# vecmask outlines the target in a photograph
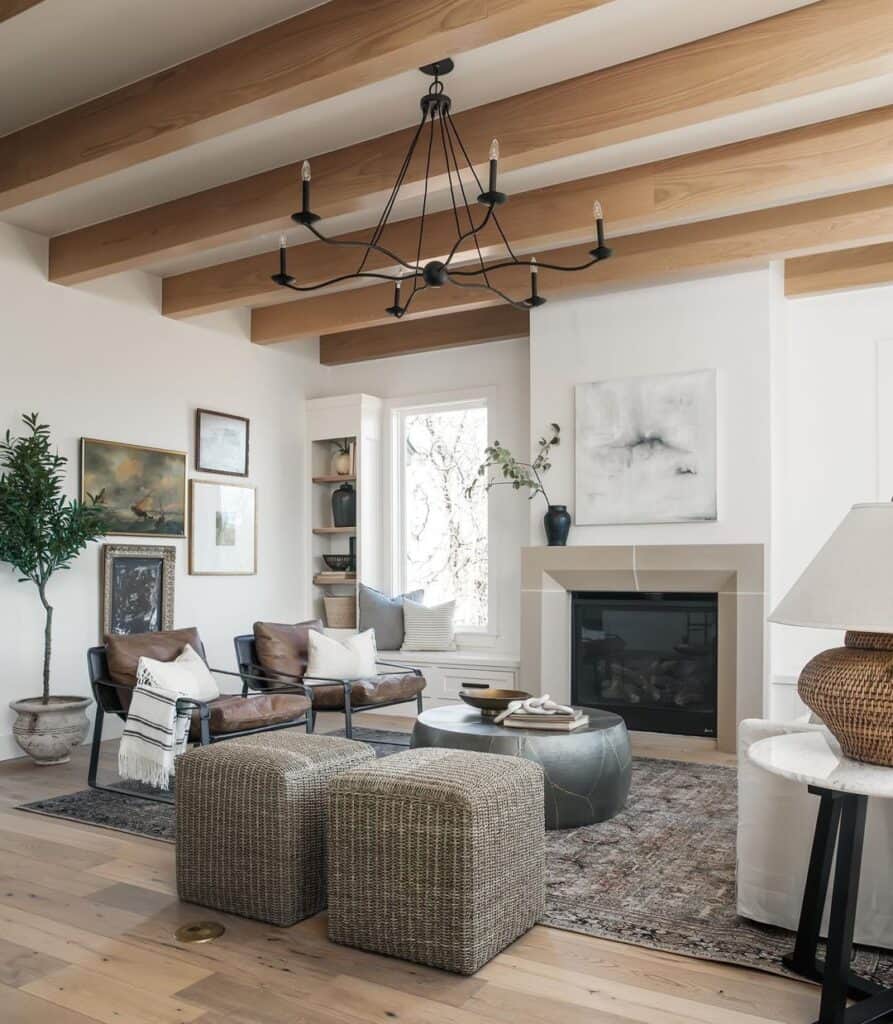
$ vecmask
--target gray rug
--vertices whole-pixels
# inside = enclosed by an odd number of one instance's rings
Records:
[[[637,757],[634,762],[630,800],[626,809],[611,821],[579,829],[547,833],[547,904],[543,925],[678,954],[784,974],[779,958],[793,947],[791,932],[746,922],[735,914],[736,773],[735,769]],[[90,790],[25,805],[21,809],[133,833],[170,842],[174,840],[174,814],[172,806]],[[862,948],[855,956],[854,970],[885,985],[893,985],[893,956]],[[374,743],[380,756],[388,756],[405,746],[405,734],[355,729],[355,737]]]

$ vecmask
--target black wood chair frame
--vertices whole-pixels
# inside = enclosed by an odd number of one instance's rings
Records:
[[[363,681],[362,676],[351,679],[322,677],[305,675],[300,677],[276,671],[276,679],[294,680],[289,685],[304,684],[312,703],[314,686],[342,685],[344,693],[345,737],[352,738],[353,731],[353,714],[357,712],[406,704],[415,701],[418,713],[423,712],[423,696],[421,692],[414,698],[405,698],[366,705],[352,706],[351,691],[353,683]],[[256,679],[259,675],[274,683],[270,675],[262,676],[265,671],[258,663],[254,634],[246,634],[233,638],[240,674]],[[421,679],[422,673],[420,669],[399,663],[376,659],[376,664],[394,669],[399,669],[402,674],[411,674]],[[375,677],[395,674],[392,672],[383,672]],[[311,718],[315,717],[316,710],[311,707]],[[331,709],[338,712],[342,709]]]
[[[97,778],[104,720],[107,713],[126,720],[126,714],[119,693],[133,694],[134,686],[113,682],[109,677],[106,650],[103,645],[88,649],[88,672],[96,707],[88,770],[88,785],[94,789],[162,803],[172,803],[172,796],[141,792],[119,786],[99,784]],[[313,713],[311,707],[303,716],[287,722],[245,730],[216,734],[210,732],[210,708],[209,703],[180,697],[177,702],[177,710],[197,710],[199,714],[200,737],[197,744],[204,746],[238,737],[281,730],[303,725],[309,734],[313,731]],[[250,698],[252,691],[258,696],[273,693],[313,696],[298,682],[281,684],[266,676],[243,671],[233,672],[209,667],[211,673],[241,679],[241,697]]]

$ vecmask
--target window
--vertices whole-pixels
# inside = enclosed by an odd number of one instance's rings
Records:
[[[398,507],[396,544],[398,585],[402,590],[425,589],[425,602],[432,605],[456,599],[455,623],[458,629],[486,631],[489,621],[488,542],[488,503],[486,490],[479,484],[469,499],[465,490],[476,478],[488,441],[486,401],[478,400],[403,409],[395,415]]]

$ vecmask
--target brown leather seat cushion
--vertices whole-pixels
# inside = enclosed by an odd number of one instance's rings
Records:
[[[124,685],[135,686],[137,668],[140,657],[146,657],[165,662],[172,661],[181,654],[187,643],[201,655],[205,654],[197,629],[191,627],[172,631],[136,634],[126,636],[109,634],[105,636],[106,651],[109,674],[112,681]]]
[[[308,654],[308,634],[311,629],[322,632],[323,628],[321,620],[317,619],[293,624],[284,624],[264,622],[254,622],[254,632],[257,657],[260,665],[271,678],[281,678],[285,676],[302,678],[306,670]]]
[[[286,723],[303,718],[310,706],[310,698],[299,694],[261,694],[248,697],[229,695],[219,697],[209,703],[210,715],[209,726],[211,735],[219,735]],[[191,716],[190,739],[197,742],[200,738],[200,720],[197,709]]]
[[[368,706],[402,700],[411,701],[426,688],[425,678],[411,673],[395,673],[354,681],[351,685],[351,703],[353,707]],[[344,706],[344,691],[343,686],[313,684],[313,707],[318,710],[341,710]],[[312,681],[305,683],[309,688]]]

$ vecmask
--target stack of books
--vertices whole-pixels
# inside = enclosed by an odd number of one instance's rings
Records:
[[[536,729],[571,732],[589,725],[589,716],[577,711],[572,714],[560,713],[543,714],[527,713],[517,710],[501,721],[501,725],[511,728]]]

